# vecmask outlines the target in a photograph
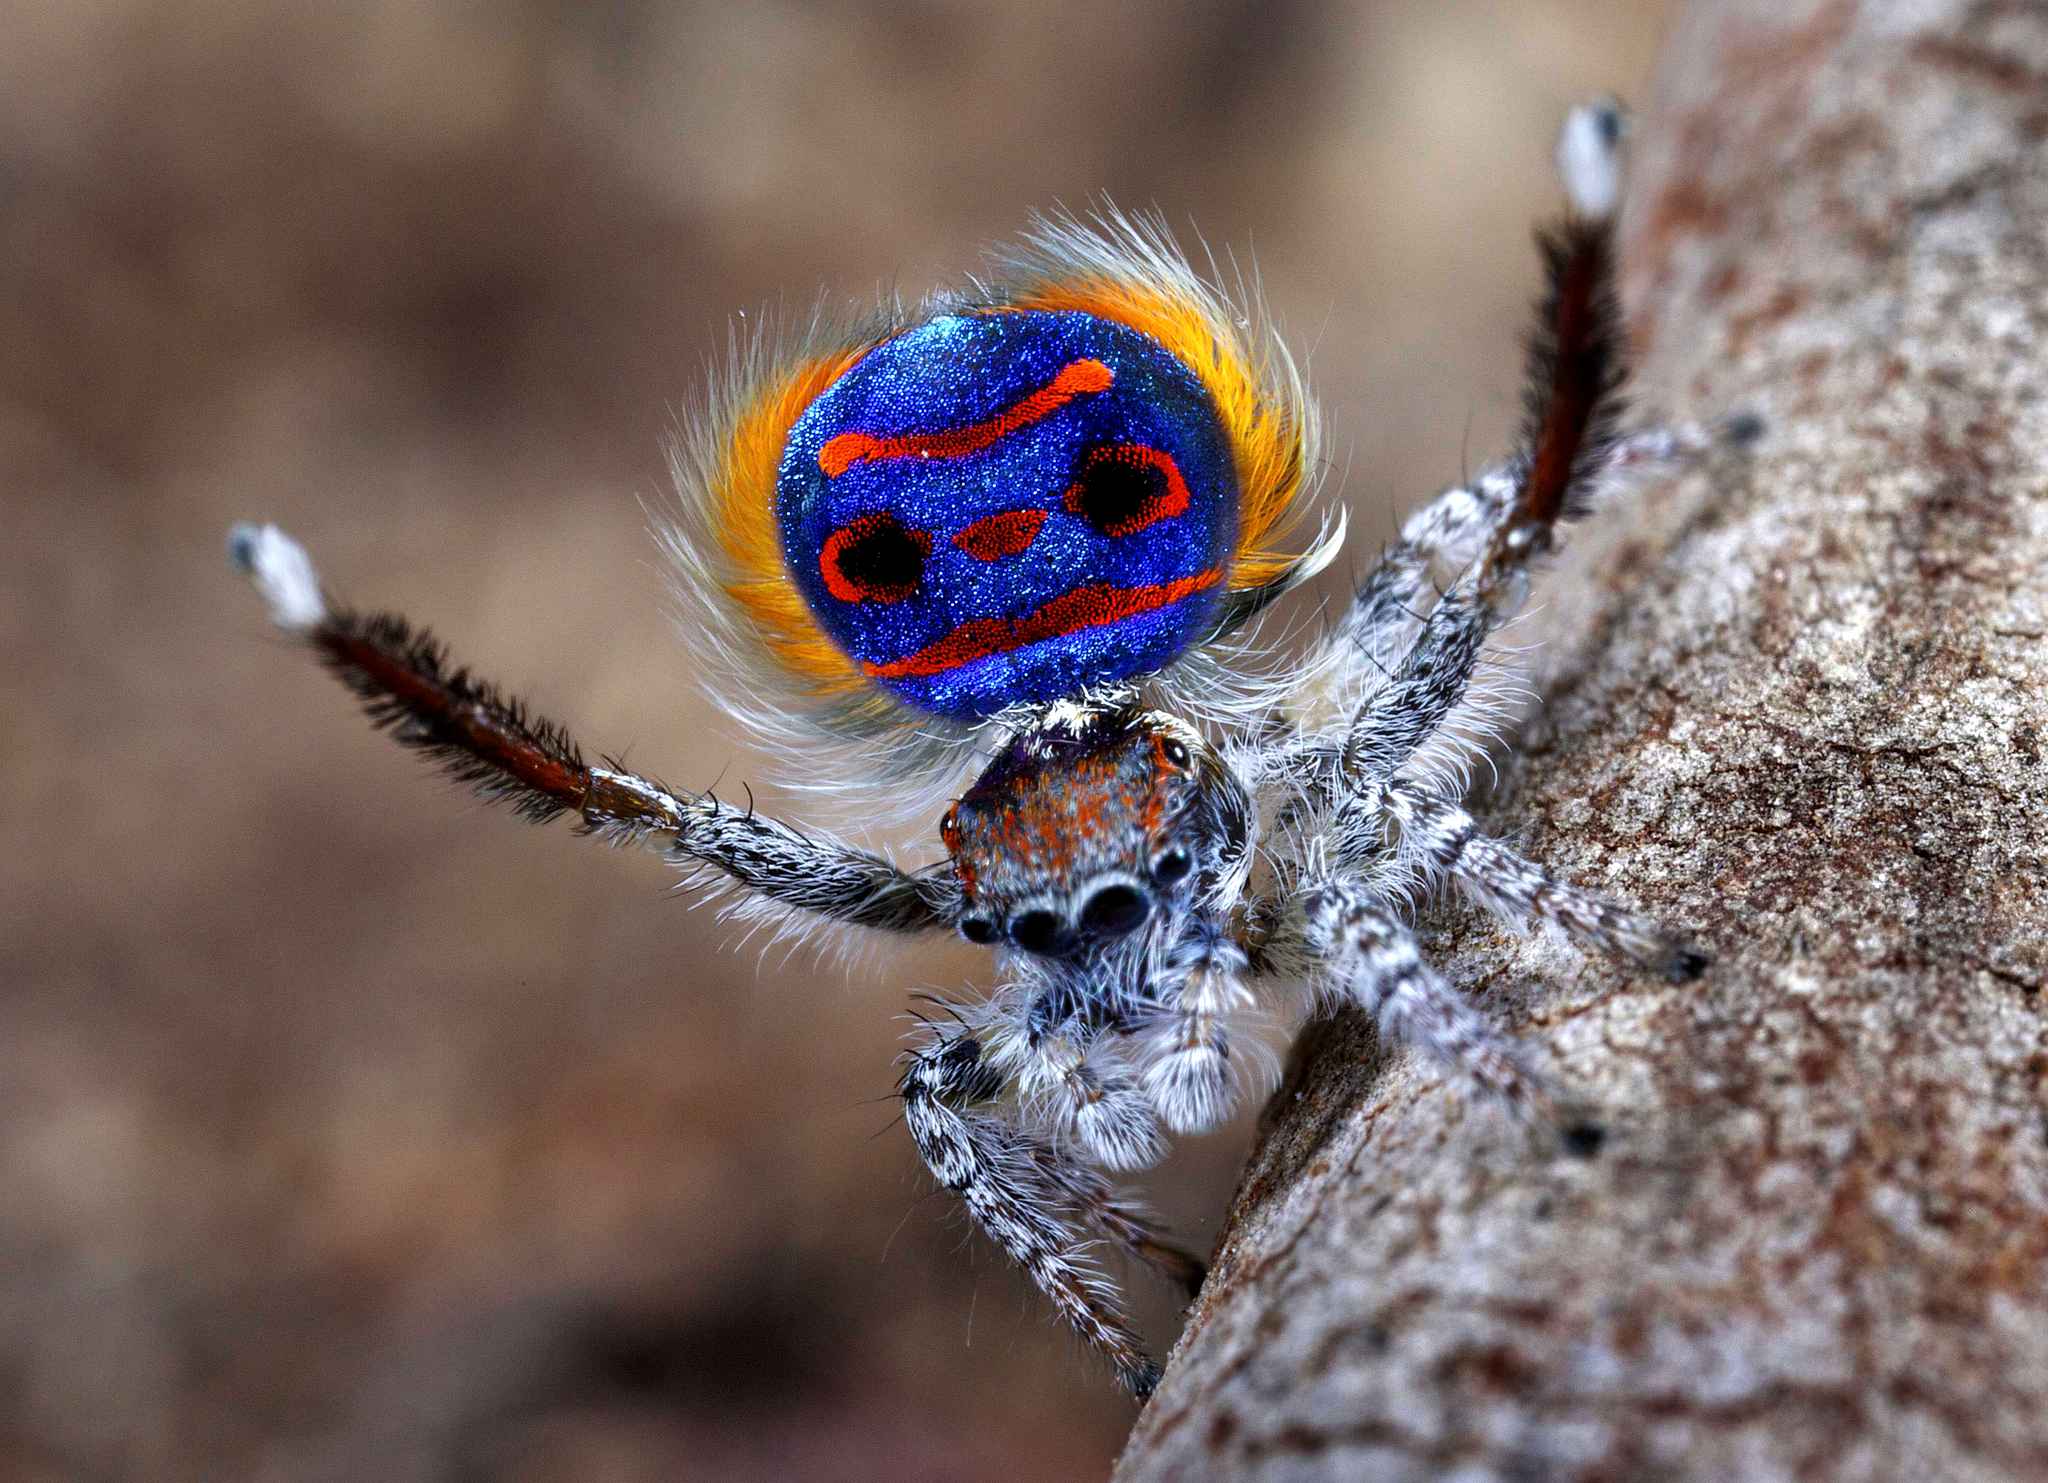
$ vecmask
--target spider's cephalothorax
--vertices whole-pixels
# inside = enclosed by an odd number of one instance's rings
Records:
[[[1011,737],[940,824],[960,895],[959,930],[972,941],[1001,946],[1020,995],[1017,1052],[1043,1060],[1049,1040],[1071,1051],[1104,1037],[1163,1036],[1168,1053],[1182,1025],[1180,1000],[1191,976],[1206,976],[1240,957],[1209,909],[1246,853],[1251,800],[1192,727],[1168,714],[1128,704],[1058,707]],[[1148,1164],[1158,1148],[1155,1116],[1178,1130],[1213,1125],[1223,1091],[1136,1110],[1136,1118],[1103,1124],[1084,1077],[1072,1112],[1076,1131],[1116,1168]],[[1227,1081],[1221,1029],[1210,1019],[1193,1050]],[[1060,1070],[1048,1085],[1073,1081],[1076,1072]],[[1158,1074],[1181,1075],[1182,1060]]]
[[[961,932],[984,944],[1003,942],[1042,958],[1069,958],[1177,918],[1195,891],[1198,865],[1218,841],[1220,820],[1197,772],[1197,757],[1205,752],[1199,735],[1170,716],[1125,707],[1059,713],[1011,738],[942,822],[941,833],[962,892]]]
[[[962,790],[940,826],[946,858],[907,871],[870,852],[584,757],[566,733],[447,664],[438,645],[394,616],[353,614],[327,602],[304,550],[274,527],[237,527],[230,545],[282,628],[305,639],[399,736],[539,820],[567,811],[608,839],[653,841],[682,866],[714,872],[762,911],[897,932],[952,930],[997,949],[994,990],[929,1019],[898,1081],[908,1129],[925,1164],[1138,1395],[1158,1379],[1093,1252],[1120,1247],[1192,1285],[1202,1266],[1165,1243],[1097,1170],[1146,1167],[1165,1154],[1167,1134],[1213,1128],[1233,1107],[1260,1006],[1358,1007],[1494,1103],[1539,1122],[1554,1104],[1545,1077],[1426,961],[1411,911],[1446,884],[1515,923],[1546,923],[1648,971],[1685,979],[1705,960],[1655,924],[1553,875],[1480,827],[1463,805],[1458,749],[1491,720],[1490,639],[1523,601],[1530,565],[1598,491],[1704,449],[1697,433],[1612,434],[1620,372],[1609,224],[1618,188],[1619,113],[1599,104],[1573,113],[1558,149],[1573,214],[1542,242],[1549,284],[1529,356],[1529,417],[1512,457],[1419,509],[1364,577],[1346,614],[1297,665],[1228,685],[1233,631],[1330,557],[1332,538],[1296,555],[1274,547],[1307,495],[1315,424],[1292,366],[1252,312],[1201,282],[1159,230],[1120,219],[1047,222],[989,286],[841,332],[821,324],[776,354],[758,345],[679,454],[688,518],[664,536],[703,635],[769,735],[865,741],[881,787],[891,758],[952,768]]]

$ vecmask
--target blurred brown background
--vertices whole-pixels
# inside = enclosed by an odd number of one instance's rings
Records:
[[[221,552],[231,517],[273,517],[306,539],[338,592],[404,609],[583,736],[688,785],[765,777],[702,700],[672,632],[639,501],[663,495],[662,440],[742,307],[951,281],[1036,206],[1107,192],[1256,258],[1331,415],[1333,476],[1368,550],[1400,509],[1496,447],[1511,417],[1530,220],[1550,208],[1549,136],[1567,103],[1592,91],[1645,95],[1663,7],[1594,0],[1404,3],[726,5],[72,0],[13,8],[0,32],[1,775],[11,839],[0,865],[0,1478],[17,1479],[1091,1478],[1104,1474],[1132,1412],[922,1178],[887,1098],[908,990],[971,985],[984,960],[951,946],[838,961],[761,954],[667,894],[664,867],[479,807],[366,730],[337,686],[272,637]],[[1246,1123],[1185,1147],[1146,1187],[1195,1246],[1206,1245],[1244,1147]],[[1149,1332],[1167,1345],[1175,1307],[1138,1274]]]

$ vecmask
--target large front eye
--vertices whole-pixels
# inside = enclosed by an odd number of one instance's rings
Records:
[[[829,534],[819,554],[819,570],[831,595],[844,602],[896,603],[916,593],[932,543],[928,532],[910,529],[890,514],[879,513],[860,516]]]
[[[1184,514],[1189,507],[1189,490],[1173,457],[1160,450],[1132,443],[1096,447],[1086,455],[1077,479],[1064,493],[1066,508],[1108,537],[1124,537],[1162,521]]]

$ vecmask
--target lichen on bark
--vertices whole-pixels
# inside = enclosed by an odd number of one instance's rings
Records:
[[[1526,1137],[1348,1018],[1310,1032],[1267,1118],[1204,1292],[1119,1468],[1118,1478],[2036,1478],[2048,1476],[2048,855],[2040,820],[2048,809],[2048,8],[2015,0],[1794,4],[1699,3],[1678,23],[1639,134],[1623,239],[1644,409],[1680,419],[1760,412],[1768,430],[1754,450],[1585,521],[1541,591],[1540,708],[1484,808],[1558,869],[1696,930],[1717,961],[1700,984],[1666,987],[1462,912],[1433,919],[1431,951],[1487,1009],[1539,1043],[1602,1129],[1574,1142]]]

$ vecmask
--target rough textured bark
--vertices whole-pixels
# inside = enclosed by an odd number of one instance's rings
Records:
[[[1624,238],[1645,405],[1683,417],[1757,409],[1770,429],[1754,453],[1584,524],[1546,589],[1544,705],[1487,809],[1555,865],[1698,930],[1717,962],[1701,984],[1669,988],[1463,915],[1442,919],[1434,951],[1489,1008],[1540,1042],[1606,1130],[1571,1150],[1525,1138],[1347,1020],[1312,1033],[1271,1112],[1188,1330],[1122,1461],[1119,1478],[2037,1478],[2048,1476],[2048,883],[2041,826],[2048,781],[2048,9],[2036,3],[1799,4],[1701,4],[1680,23],[1640,134]]]

